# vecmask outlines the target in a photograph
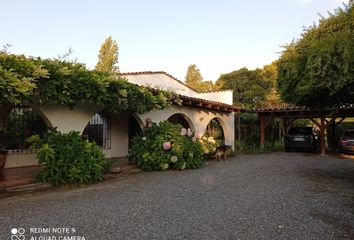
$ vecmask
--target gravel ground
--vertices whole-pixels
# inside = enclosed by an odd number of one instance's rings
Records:
[[[36,234],[30,232],[30,228],[53,228],[64,227],[75,228],[76,232],[68,234],[55,234],[56,240],[65,235],[74,235],[83,236],[88,239],[248,239],[354,239],[354,160],[300,153],[275,153],[259,155],[242,155],[224,162],[208,162],[200,170],[141,173],[125,176],[102,183],[76,189],[55,191],[11,197],[0,200],[0,239],[10,239],[10,229],[21,227],[26,230],[26,239],[36,235],[38,240],[50,240],[38,236],[49,236],[54,234]]]

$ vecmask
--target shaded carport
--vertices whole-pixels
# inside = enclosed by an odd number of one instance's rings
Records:
[[[335,130],[337,125],[341,123],[346,118],[350,117],[354,117],[354,105],[350,105],[348,106],[342,107],[334,109],[311,109],[303,107],[284,108],[264,109],[259,109],[255,110],[260,121],[260,140],[261,146],[264,146],[265,140],[265,130],[268,124],[272,122],[276,118],[282,119],[282,126],[284,134],[286,134],[288,130],[291,123],[298,119],[308,119],[312,121],[320,130],[321,139],[320,143],[321,147],[321,155],[325,155],[325,130],[331,125],[333,137],[335,134]],[[333,146],[337,145],[334,142]]]

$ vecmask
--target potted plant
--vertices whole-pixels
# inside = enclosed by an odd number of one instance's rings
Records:
[[[5,135],[4,131],[0,131],[0,173],[2,173],[6,162],[7,152],[7,150],[5,150]]]

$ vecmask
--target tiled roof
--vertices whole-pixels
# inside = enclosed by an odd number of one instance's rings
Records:
[[[241,111],[241,109],[232,105],[227,104],[199,98],[191,97],[185,95],[179,94],[180,99],[181,97],[182,103],[183,105],[190,106],[198,107],[215,110],[219,111],[230,112],[237,112]],[[186,85],[185,83],[181,81],[169,74],[165,72],[161,71],[144,71],[142,72],[136,72],[120,73],[121,76],[141,75],[145,75],[162,74],[166,75],[174,80],[195,91],[195,90]]]
[[[175,77],[163,71],[143,71],[139,72],[134,72],[120,73],[121,76],[134,75],[150,75],[159,74],[163,74],[169,77],[175,81],[176,81],[188,88],[196,92],[198,92],[198,91],[192,88],[185,83],[181,81]]]
[[[202,91],[198,91],[195,89],[189,86],[184,82],[178,79],[170,74],[163,71],[143,71],[139,72],[132,72],[120,73],[121,76],[138,75],[148,75],[159,74],[163,74],[178,82],[188,88],[198,93],[202,94],[206,93],[219,92],[232,91],[231,89],[229,90],[220,90]]]

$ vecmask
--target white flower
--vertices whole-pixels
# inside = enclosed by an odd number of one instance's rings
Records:
[[[161,169],[165,170],[169,168],[169,164],[165,163],[161,163],[160,165]]]
[[[184,170],[186,166],[186,165],[185,161],[180,168],[182,170]]]
[[[172,155],[171,160],[172,163],[176,163],[178,161],[178,157],[177,156],[173,156]]]
[[[193,133],[190,128],[188,128],[187,133],[187,134],[190,138],[193,134]]]
[[[142,140],[145,141],[148,139],[146,137],[142,137]]]
[[[208,139],[205,137],[206,136],[202,137],[202,140],[206,141]]]

